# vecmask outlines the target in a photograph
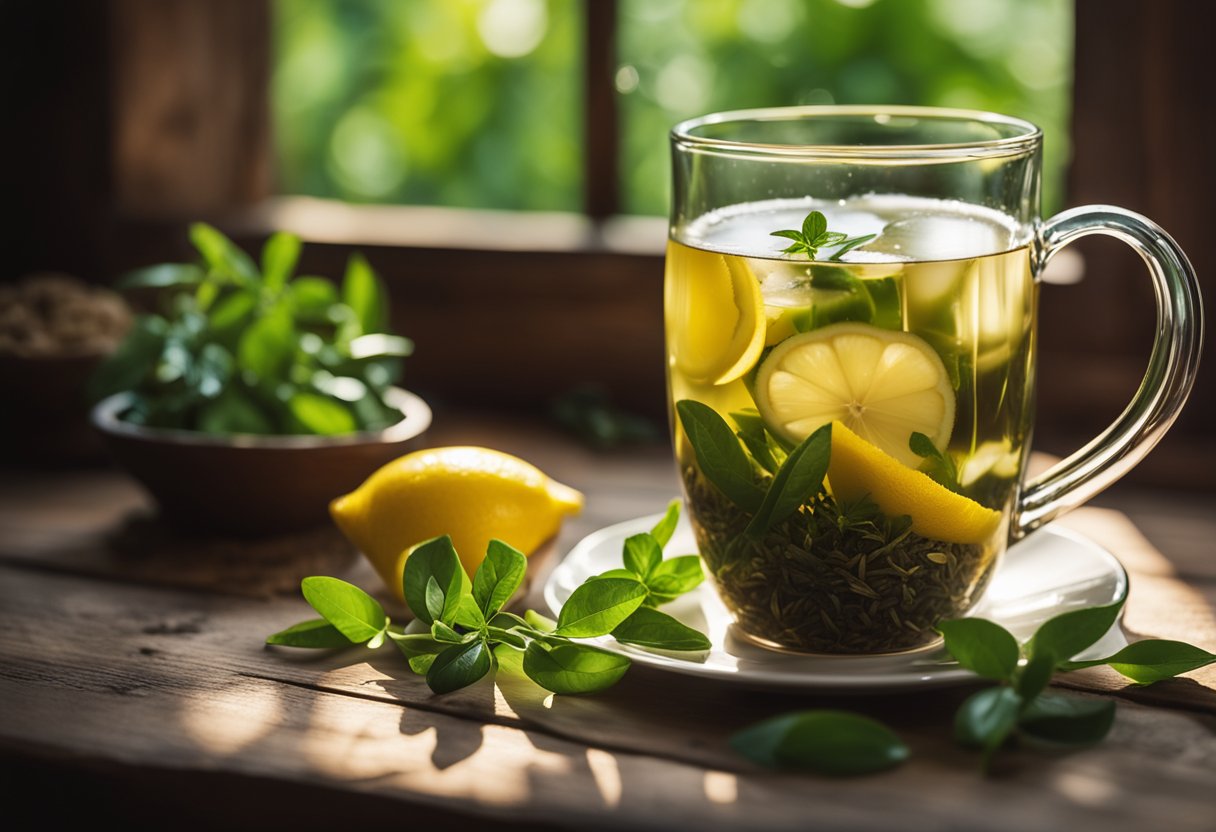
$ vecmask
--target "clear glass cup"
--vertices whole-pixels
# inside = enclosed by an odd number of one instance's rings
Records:
[[[965,614],[979,599],[1007,545],[1090,498],[1127,472],[1159,441],[1181,409],[1194,380],[1200,352],[1202,316],[1198,284],[1184,253],[1162,229],[1142,216],[1111,206],[1085,206],[1040,220],[1041,131],[1029,122],[992,113],[907,107],[801,107],[719,113],[681,123],[671,132],[674,184],[665,286],[668,383],[675,448],[690,519],[714,585],[746,636],[766,646],[814,653],[875,654],[916,650],[937,642],[936,622]],[[1041,476],[1024,480],[1033,415],[1039,275],[1055,251],[1088,233],[1115,236],[1141,253],[1156,291],[1158,327],[1144,383],[1122,415],[1100,436]],[[774,487],[790,492],[790,482],[804,489],[774,519],[763,500]],[[831,448],[822,488],[809,461]]]

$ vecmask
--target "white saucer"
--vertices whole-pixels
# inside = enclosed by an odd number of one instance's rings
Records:
[[[634,662],[693,676],[713,678],[757,688],[835,691],[878,691],[937,687],[974,681],[977,677],[950,660],[944,649],[893,656],[861,657],[819,657],[780,652],[758,646],[736,632],[730,615],[708,582],[661,609],[709,636],[713,646],[707,654],[662,653],[620,644],[609,637],[591,640],[604,649],[630,657]],[[1024,642],[1046,620],[1068,610],[1111,603],[1126,598],[1129,583],[1125,570],[1112,554],[1075,532],[1047,527],[1012,546],[1005,555],[981,603],[969,614],[996,621]],[[622,565],[622,547],[626,537],[651,529],[661,515],[622,522],[595,532],[580,541],[553,571],[544,587],[544,598],[554,615],[576,587],[589,577]],[[1117,621],[1100,641],[1077,658],[1094,658],[1110,655],[1127,644]],[[683,517],[664,555],[670,557],[697,552],[691,528]]]

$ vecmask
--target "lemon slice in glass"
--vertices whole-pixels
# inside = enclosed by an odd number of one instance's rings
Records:
[[[722,385],[740,378],[754,366],[764,348],[766,320],[759,284],[743,258],[725,256],[713,252],[684,248],[678,253],[668,252],[668,262],[672,271],[668,277],[666,303],[668,332],[672,333],[671,354],[677,370],[694,382]]]
[[[916,468],[922,460],[908,448],[912,432],[924,433],[937,448],[945,448],[953,428],[956,400],[946,369],[935,351],[922,339],[910,333],[888,330],[861,323],[840,323],[790,337],[773,349],[757,373],[755,395],[758,409],[770,428],[791,442],[799,442],[823,425],[838,420],[858,435],[908,467]]]
[[[830,490],[837,500],[853,501],[867,496],[888,516],[909,515],[912,521],[912,530],[923,537],[944,542],[966,544],[984,543],[991,539],[1001,523],[1001,513],[983,506],[975,501],[946,489],[923,473],[906,467],[838,422],[832,424],[832,449],[827,477]]]

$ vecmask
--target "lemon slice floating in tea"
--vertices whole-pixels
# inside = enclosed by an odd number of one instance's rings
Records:
[[[774,348],[761,366],[756,377],[755,403],[769,427],[791,442],[799,442],[826,423],[838,421],[906,466],[917,467],[921,459],[909,449],[912,432],[924,433],[937,448],[945,448],[954,425],[955,398],[946,369],[935,351],[922,339],[910,333],[888,330],[862,323],[839,323],[790,337]]]
[[[330,513],[343,534],[363,552],[392,592],[401,600],[403,563],[417,543],[449,533],[465,570],[471,575],[477,571],[491,538],[498,538],[528,555],[559,530],[563,517],[579,513],[583,504],[583,494],[552,479],[522,459],[489,448],[458,446],[427,449],[402,456],[378,469],[358,489],[331,502]]]
[[[923,537],[948,543],[971,544],[987,542],[1001,522],[1001,514],[942,486],[923,473],[905,466],[837,421],[832,425],[832,446],[827,478],[832,494],[837,500],[852,501],[868,496],[882,512],[890,516],[908,515],[912,521],[912,530]]]
[[[754,366],[764,348],[766,320],[759,284],[743,259],[695,249],[686,249],[678,257],[668,253],[668,262],[673,270],[668,277],[666,304],[668,319],[668,332],[672,333],[671,354],[678,370],[694,382],[722,385],[740,378]]]

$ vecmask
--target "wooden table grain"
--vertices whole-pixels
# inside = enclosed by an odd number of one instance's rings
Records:
[[[263,648],[264,635],[308,616],[296,587],[303,574],[333,574],[375,588],[375,573],[329,528],[257,543],[181,539],[150,519],[147,497],[118,471],[0,472],[0,785],[22,828],[113,818],[136,828],[300,829],[385,823],[593,829],[1134,829],[1211,830],[1216,828],[1216,666],[1146,688],[1128,686],[1112,671],[1098,669],[1058,676],[1055,685],[1120,700],[1115,727],[1100,746],[1062,755],[1010,748],[987,778],[979,773],[976,756],[950,741],[952,712],[973,688],[867,696],[823,696],[758,692],[635,666],[615,689],[592,697],[553,697],[525,680],[501,678],[435,697],[392,650],[300,656]],[[1216,516],[1205,496],[1113,492],[1108,508],[1080,509],[1064,521],[1118,555],[1133,577],[1125,624],[1131,635],[1181,638],[1216,651]],[[451,413],[429,438],[436,444],[482,444],[519,454],[588,495],[587,510],[564,527],[540,573],[592,529],[659,510],[678,491],[674,468],[661,445],[598,455],[534,421]],[[729,734],[766,716],[807,707],[845,707],[881,718],[904,737],[913,752],[908,764],[878,776],[843,780],[762,771],[729,751]],[[1152,541],[1128,517],[1141,517]]]

